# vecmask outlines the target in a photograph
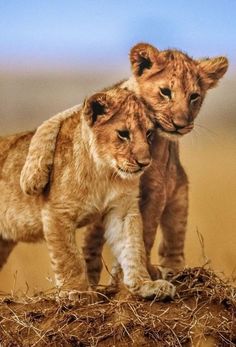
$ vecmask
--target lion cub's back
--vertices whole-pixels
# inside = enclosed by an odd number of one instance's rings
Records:
[[[17,173],[22,167],[25,161],[29,146],[32,137],[34,133],[32,130],[31,132],[27,132],[11,135],[4,137],[0,137],[0,177],[3,178],[9,172],[10,175]]]
[[[40,201],[34,198],[24,195],[20,187],[20,174],[28,152],[28,148],[34,132],[23,133],[0,138],[0,220],[0,233],[5,239],[9,239],[17,241],[34,241],[42,238],[42,227],[40,209]]]

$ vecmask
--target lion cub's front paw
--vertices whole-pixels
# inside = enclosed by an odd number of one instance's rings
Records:
[[[175,276],[176,274],[184,269],[185,265],[184,257],[183,256],[179,256],[177,257],[162,257],[160,260],[160,264],[158,267],[161,273],[161,277],[166,280],[168,280]]]
[[[154,298],[158,300],[162,300],[166,298],[173,298],[176,290],[174,285],[169,282],[165,280],[157,280],[155,281],[145,281],[141,286],[138,293],[141,297],[146,298]]]
[[[61,300],[67,300],[72,302],[73,303],[80,302],[84,304],[88,304],[96,302],[98,299],[98,298],[95,292],[90,291],[68,290],[62,290],[59,292],[58,299]]]
[[[178,269],[171,268],[160,266],[158,266],[159,270],[161,274],[161,278],[168,281],[169,280],[175,276],[179,271]]]
[[[22,170],[20,180],[20,185],[23,192],[27,195],[40,195],[48,182],[49,178],[49,176],[48,172],[44,172],[41,168],[37,168],[36,164],[37,165],[39,163],[35,163],[35,167],[34,166],[34,161],[33,163],[26,165],[27,163],[25,165]]]
[[[148,265],[147,263],[147,266],[148,272],[150,276],[153,281],[160,279],[162,279],[163,278],[162,273],[159,266],[158,265],[154,265],[149,263]]]

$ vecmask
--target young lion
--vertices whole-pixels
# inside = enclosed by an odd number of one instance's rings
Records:
[[[35,242],[44,238],[46,241],[57,285],[62,288],[62,292],[77,295],[79,290],[87,290],[89,286],[84,260],[76,248],[75,235],[76,228],[86,225],[96,219],[102,218],[105,229],[105,236],[121,266],[124,274],[124,283],[132,293],[145,297],[156,296],[162,298],[174,295],[174,286],[166,281],[152,281],[146,269],[146,259],[142,231],[142,222],[138,204],[140,174],[151,164],[150,145],[154,130],[154,125],[148,115],[150,111],[132,92],[117,88],[111,91],[96,94],[88,99],[81,110],[74,108],[70,115],[62,122],[55,149],[54,162],[49,189],[39,196],[25,196],[21,190],[19,179],[33,133],[30,132],[0,139],[1,157],[0,166],[1,170],[0,225],[0,243],[1,249],[0,266],[2,266],[13,247],[18,241]]]
[[[151,45],[141,43],[131,48],[130,59],[133,72],[133,76],[128,80],[120,83],[115,86],[131,90],[144,99],[154,111],[160,137],[155,139],[153,146],[153,159],[152,164],[141,178],[141,191],[140,208],[142,213],[144,228],[144,239],[147,252],[147,259],[149,271],[155,279],[156,274],[150,263],[150,253],[155,237],[158,224],[160,223],[163,237],[159,249],[160,263],[165,272],[181,269],[184,265],[184,244],[187,220],[188,202],[188,180],[179,160],[178,139],[193,129],[195,120],[208,89],[215,87],[218,81],[227,72],[228,62],[225,57],[219,57],[208,59],[195,60],[180,51],[174,50],[159,51]],[[21,175],[21,186],[24,192],[30,194],[38,194],[42,191],[49,180],[50,168],[53,162],[54,154],[54,148],[61,119],[60,114],[43,124],[37,131],[32,140],[26,162]],[[101,257],[102,246],[104,241],[102,237],[104,231],[102,223],[89,227],[85,241],[84,251],[88,269],[88,274],[91,282],[97,284],[102,266]]]

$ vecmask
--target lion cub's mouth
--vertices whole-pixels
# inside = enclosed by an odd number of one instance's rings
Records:
[[[118,171],[123,172],[121,173],[128,175],[126,176],[132,175],[136,175],[142,173],[144,171],[143,168],[139,168],[136,170],[132,171],[126,170],[124,169],[119,166],[117,166]]]
[[[157,131],[161,136],[165,136],[169,138],[175,138],[183,136],[184,135],[175,130],[173,131],[167,130],[162,127],[163,126],[158,125]]]
[[[186,134],[190,132],[193,128],[193,124],[191,124],[183,128],[179,129],[173,129],[168,130],[163,127],[160,123],[158,123],[157,130],[159,134],[164,136],[166,135],[171,138],[172,137],[174,138],[181,137]]]

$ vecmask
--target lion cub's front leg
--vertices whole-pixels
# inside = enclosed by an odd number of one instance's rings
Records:
[[[173,297],[175,292],[175,287],[170,282],[163,280],[152,281],[146,268],[146,257],[143,239],[142,226],[142,222],[138,207],[136,208],[131,208],[126,215],[117,209],[112,209],[110,213],[104,218],[105,230],[105,237],[111,246],[115,256],[120,264],[123,271],[124,283],[131,292],[144,298],[156,297],[158,299],[162,299],[166,297]]]
[[[74,222],[72,222],[70,218],[67,218],[66,213],[61,213],[59,214],[52,210],[47,209],[42,211],[43,221],[43,226],[44,234],[53,270],[55,275],[56,283],[60,290],[60,296],[65,297],[69,297],[69,299],[76,299],[81,297],[89,288],[85,262],[82,255],[77,248],[76,243],[75,234],[76,226]]]
[[[159,247],[160,264],[162,269],[162,273],[164,278],[168,278],[172,273],[172,275],[179,271],[183,269],[185,265],[184,250],[185,237],[186,231],[188,212],[188,186],[187,179],[183,178],[182,185],[178,187],[170,200],[165,208],[161,218],[162,241]]]
[[[80,109],[80,105],[76,105],[76,106],[57,114],[44,122],[38,127],[33,137],[32,138],[27,156],[24,166],[23,166],[20,178],[20,185],[23,192],[28,195],[40,195],[45,188],[49,181],[51,171],[53,164],[54,157],[57,138],[59,131],[63,121],[71,116]]]

